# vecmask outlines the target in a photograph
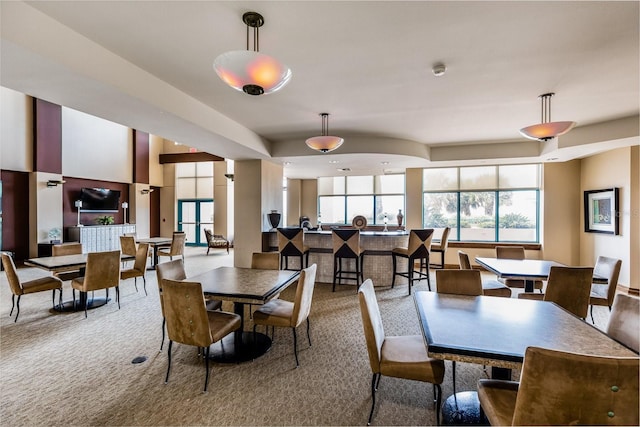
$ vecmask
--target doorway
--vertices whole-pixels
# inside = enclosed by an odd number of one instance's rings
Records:
[[[207,246],[207,241],[204,232],[204,228],[213,230],[214,218],[214,203],[213,199],[183,199],[178,201],[178,230],[186,232],[186,246]]]

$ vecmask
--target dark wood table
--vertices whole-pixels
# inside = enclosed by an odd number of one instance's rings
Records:
[[[244,326],[244,310],[245,304],[251,304],[260,305],[273,298],[295,281],[300,275],[300,271],[280,270],[267,270],[231,267],[220,267],[188,278],[184,281],[195,282],[200,282],[205,296],[234,303],[234,312],[241,316]],[[271,347],[271,340],[267,335],[260,333],[255,334],[242,328],[224,338],[220,344],[214,344],[210,351],[210,357],[214,360],[220,362],[241,362],[255,359],[266,352]]]
[[[136,243],[147,243],[152,250],[153,255],[152,258],[152,263],[150,269],[154,269],[158,262],[157,249],[159,247],[171,246],[172,241],[172,237],[152,237],[150,238],[146,238],[136,239]]]
[[[525,280],[525,292],[534,292],[534,282],[537,280],[547,280],[551,266],[563,266],[565,265],[554,261],[526,259],[520,260],[480,257],[474,258],[478,264],[502,278]]]

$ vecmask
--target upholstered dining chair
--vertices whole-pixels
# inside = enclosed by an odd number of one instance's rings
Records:
[[[495,246],[496,254],[496,258],[504,259],[525,260],[525,248],[522,246]],[[505,279],[499,278],[498,280],[511,288],[525,288],[525,281],[520,279]],[[541,280],[535,280],[533,284],[534,289],[539,289],[542,293],[543,283]]]
[[[213,231],[205,228],[204,231],[207,242],[207,250],[206,254],[208,255],[211,248],[219,248],[226,249],[227,254],[229,253],[229,249],[230,245],[229,241],[221,234],[213,234]]]
[[[394,288],[396,276],[401,276],[408,279],[408,286],[409,294],[411,294],[411,289],[414,281],[419,281],[425,278],[427,279],[428,289],[431,290],[431,286],[429,272],[429,253],[434,230],[432,229],[414,229],[410,231],[408,245],[407,247],[397,247],[392,250],[392,261],[393,265],[392,288]],[[408,267],[406,272],[401,272],[397,271],[397,257],[406,258],[408,261]],[[415,271],[415,261],[419,261],[420,269]],[[422,273],[422,266],[426,266],[426,273]]]
[[[448,247],[448,239],[450,231],[450,227],[444,227],[443,231],[439,242],[432,243],[430,250],[431,254],[436,253],[440,253],[440,263],[432,263],[431,266],[435,268],[441,269],[445,268],[445,254]]]
[[[9,254],[2,252],[1,255],[2,263],[12,294],[12,308],[10,312],[11,317],[15,307],[17,311],[14,323],[16,322],[20,313],[20,300],[22,295],[52,290],[52,298],[53,306],[55,309],[55,292],[57,289],[60,293],[59,298],[59,304],[62,305],[62,296],[63,282],[59,278],[52,276],[46,276],[26,281],[22,281],[19,277],[13,259]]]
[[[611,312],[617,287],[622,261],[618,259],[603,256],[599,256],[594,267],[594,275],[607,278],[607,284],[593,283],[591,287],[590,297],[589,301],[592,323],[594,323],[593,314],[593,305],[603,306],[607,306]]]
[[[123,235],[119,236],[120,244],[122,255],[126,255],[134,257],[136,256],[137,248],[136,242],[135,240],[135,236],[129,235]],[[123,268],[125,265],[125,261],[123,261]]]
[[[276,252],[253,252],[252,255],[251,268],[256,269],[279,270],[279,261],[280,255]],[[252,310],[252,304],[249,304],[249,310],[251,319],[253,315]],[[279,298],[280,294],[279,293],[272,298]]]
[[[172,261],[174,256],[181,256],[183,263],[184,261],[184,251],[186,240],[186,234],[183,232],[175,231],[172,236],[172,241],[170,246],[168,249],[164,248],[156,248],[158,258],[159,257],[164,256],[168,256]]]
[[[550,270],[545,293],[540,294],[536,293],[522,293],[518,294],[518,298],[523,299],[533,299],[553,302],[580,318],[585,319],[587,315],[593,271],[593,267],[574,267],[552,266]]]
[[[108,288],[115,287],[116,293],[116,300],[120,310],[119,291],[120,269],[121,251],[98,252],[91,252],[87,254],[87,259],[85,273],[83,277],[76,278],[71,281],[74,309],[75,311],[75,290],[80,291],[81,300],[84,304],[85,318],[87,317],[87,308],[89,299],[87,293],[90,291],[105,289],[108,296]]]
[[[134,277],[134,285],[137,293],[138,290],[137,285],[137,278],[142,277],[145,295],[148,295],[146,288],[146,266],[148,257],[149,249],[149,243],[140,243],[136,250],[135,259],[132,268],[123,270],[121,271],[120,276],[121,280],[126,280]]]
[[[300,270],[307,266],[308,266],[309,252],[309,247],[304,244],[304,230],[301,228],[277,228],[278,249],[280,256],[280,269],[289,270],[288,261],[289,257],[298,257],[300,261]],[[305,262],[303,264],[303,258]]]
[[[83,247],[81,243],[77,242],[71,242],[67,243],[57,244],[52,246],[52,256],[61,256],[83,254]],[[82,275],[81,270],[77,269],[77,270],[62,271],[53,273],[55,274],[53,275],[64,281],[68,281],[81,276]]]
[[[360,246],[360,229],[338,229],[332,230],[333,276],[333,284],[332,291],[335,292],[336,284],[341,285],[343,280],[353,280],[356,284],[355,289],[357,293],[359,284],[364,281],[363,274],[363,257],[364,252]],[[354,260],[354,270],[346,270],[346,264],[343,268],[343,260],[350,259]]]
[[[511,289],[503,283],[496,280],[483,280],[482,285],[483,295],[488,296],[504,297],[508,298],[511,297],[512,293]],[[468,254],[464,252],[459,250],[458,252],[459,264],[460,269],[467,270],[472,270]]]
[[[606,330],[606,334],[637,352],[640,352],[640,299],[626,294],[619,293],[615,296],[611,313]]]
[[[297,368],[299,365],[296,328],[306,320],[307,328],[307,337],[309,342],[309,346],[311,346],[309,317],[315,283],[317,265],[313,264],[302,270],[299,277],[294,301],[292,302],[277,298],[269,301],[253,312],[253,320],[254,324],[253,331],[255,335],[256,327],[260,325],[264,326],[285,327],[292,328],[294,352]]]
[[[442,392],[441,387],[444,378],[445,368],[444,361],[430,358],[428,356],[424,339],[421,335],[401,336],[386,336],[372,281],[368,279],[361,284],[358,293],[359,301],[370,366],[373,375],[371,382],[371,394],[372,402],[367,425],[371,424],[375,407],[375,399],[381,377],[385,376],[426,382],[433,384],[437,426],[439,425],[440,417],[440,409]]]
[[[205,367],[206,371],[205,382],[203,392],[207,392],[209,373],[209,354],[211,345],[242,326],[241,317],[237,314],[220,311],[207,311],[201,284],[197,282],[176,281],[163,278],[162,288],[166,323],[169,340],[168,353],[168,362],[165,383],[168,383],[171,366],[172,348],[174,341],[183,344],[205,349]]]
[[[526,351],[519,382],[484,379],[478,381],[478,397],[483,411],[491,425],[512,426],[538,425],[639,425],[639,389],[640,359],[636,357],[630,358],[606,357],[573,353],[535,347],[528,347]]]

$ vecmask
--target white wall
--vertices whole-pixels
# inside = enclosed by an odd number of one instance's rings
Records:
[[[32,98],[26,95],[0,86],[0,169],[10,170],[24,172],[28,172],[32,171],[32,163],[33,153],[32,149],[33,131],[33,115]]]

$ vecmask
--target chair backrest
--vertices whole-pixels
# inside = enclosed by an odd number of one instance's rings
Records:
[[[260,269],[279,270],[279,254],[276,252],[255,252],[252,254],[251,269]]]
[[[278,244],[278,248],[281,255],[286,256],[298,256],[303,254],[304,250],[303,237],[304,239],[304,230],[301,228],[277,228]]]
[[[593,267],[570,267],[552,266],[549,275],[544,297],[544,301],[552,301],[580,318],[586,318],[589,302],[593,272]]]
[[[120,238],[120,243],[122,254],[133,256],[136,256],[137,249],[135,241],[135,237],[126,235],[122,235]]]
[[[481,275],[480,271],[471,269],[465,270],[444,269],[442,270],[436,270],[436,284],[438,293],[478,296],[483,294]]]
[[[529,347],[526,351],[519,386],[512,425],[639,425],[639,391],[638,383],[640,363],[640,358],[620,358],[586,355],[533,347]]]
[[[186,279],[186,274],[183,261],[180,258],[172,261],[161,263],[156,265],[156,274],[162,313],[164,318],[164,305],[162,284],[164,279],[180,281]]]
[[[640,299],[624,294],[618,293],[615,297],[606,331],[608,335],[637,352],[640,352]]]
[[[439,250],[443,251],[447,249],[448,245],[448,238],[450,231],[450,227],[445,227],[443,230],[441,238],[439,242],[435,243],[432,245],[432,249]]]
[[[496,254],[496,258],[506,259],[525,260],[525,251],[524,247],[520,246],[495,246]]]
[[[8,253],[2,252],[1,255],[3,268],[4,268],[9,285],[11,290],[14,295],[22,295],[23,291],[21,283],[16,271],[16,268],[13,259]]]
[[[332,231],[332,239],[333,255],[335,256],[347,258],[356,258],[360,253],[360,229],[337,229]]]
[[[62,244],[52,245],[52,256],[60,256],[69,255],[82,254],[83,248],[81,243],[66,243]]]
[[[431,246],[433,235],[434,229],[412,229],[409,234],[408,249],[408,253],[409,257],[414,258],[424,258],[428,257]]]
[[[173,233],[171,246],[170,249],[170,255],[173,256],[179,255],[183,255],[186,239],[186,232],[179,232],[177,231]]]
[[[83,291],[85,292],[93,290],[104,289],[117,286],[119,285],[120,277],[121,252],[119,250],[115,251],[101,252],[91,252],[87,254],[87,261],[83,284]]]
[[[312,264],[312,265],[301,271],[298,281],[294,302],[294,306],[291,321],[291,326],[296,327],[308,317],[310,312],[315,282],[316,272],[317,268],[316,264]]]
[[[459,250],[458,253],[459,263],[460,269],[464,270],[468,270],[472,268],[470,262],[468,254],[464,252]]]
[[[208,229],[205,228],[204,231],[207,242],[207,243],[211,243],[213,240],[213,234],[212,230]]]
[[[169,339],[183,344],[201,347],[207,347],[213,343],[213,339],[209,324],[204,297],[200,282],[187,282],[164,279],[162,284],[166,325]]]
[[[381,316],[374,289],[372,279],[367,279],[360,285],[358,293],[362,320],[369,358],[370,366],[373,373],[380,373],[381,348],[385,339],[385,334]]]
[[[610,307],[613,303],[615,295],[622,263],[621,259],[617,259],[603,256],[599,256],[594,267],[594,275],[608,278],[608,287],[607,296],[608,304]]]
[[[146,270],[146,266],[148,257],[149,249],[149,243],[140,243],[136,249],[135,258],[134,262],[133,269],[139,271],[144,274]]]

